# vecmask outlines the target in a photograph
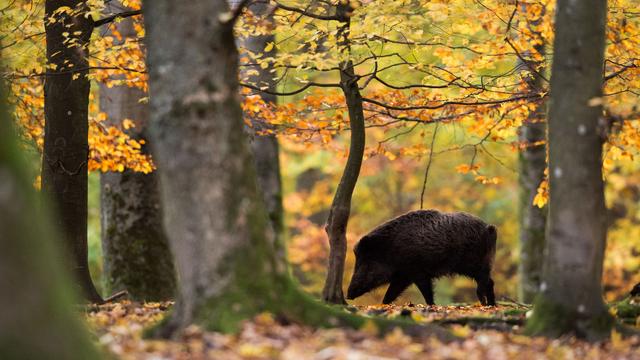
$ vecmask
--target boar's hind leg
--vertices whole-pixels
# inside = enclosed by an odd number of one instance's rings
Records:
[[[427,279],[416,281],[416,285],[417,285],[425,300],[428,305],[435,305],[434,300],[433,283],[431,278],[427,278]]]
[[[398,276],[394,276],[391,281],[383,300],[383,304],[389,304],[395,300],[412,282],[405,277]]]

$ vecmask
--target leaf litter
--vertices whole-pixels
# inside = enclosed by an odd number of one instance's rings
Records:
[[[144,329],[157,324],[167,315],[173,303],[139,303],[124,301],[87,308],[85,316],[97,342],[108,352],[121,359],[283,359],[287,360],[308,359],[324,360],[333,359],[456,359],[474,360],[529,359],[640,359],[640,336],[625,338],[614,332],[610,341],[592,344],[570,337],[552,339],[522,336],[522,328],[529,306],[512,303],[500,303],[495,307],[462,304],[446,306],[401,305],[349,306],[345,310],[366,316],[409,317],[420,323],[441,323],[463,340],[445,343],[433,338],[415,339],[397,329],[379,337],[374,326],[358,330],[340,328],[321,329],[295,324],[281,324],[273,315],[265,313],[245,322],[238,334],[231,335],[205,331],[196,326],[187,327],[179,339],[173,340],[147,339],[143,337]]]

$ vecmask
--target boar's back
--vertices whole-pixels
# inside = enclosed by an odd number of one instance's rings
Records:
[[[439,276],[457,273],[473,277],[481,268],[490,267],[495,251],[495,244],[496,238],[495,227],[486,223],[476,216],[461,212],[445,213],[434,210],[417,210],[397,217],[379,226],[364,237],[359,245],[377,249],[378,257],[384,261],[393,264],[396,269],[408,272],[425,272],[432,276]],[[366,246],[367,242],[374,246]]]

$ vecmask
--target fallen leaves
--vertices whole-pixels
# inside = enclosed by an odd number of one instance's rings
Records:
[[[439,322],[443,324],[452,323],[449,327],[454,334],[463,337],[462,341],[445,344],[434,338],[419,341],[395,329],[383,336],[377,336],[370,332],[347,329],[320,329],[294,324],[282,325],[270,314],[262,314],[245,323],[237,335],[228,335],[204,331],[195,325],[187,328],[180,339],[168,341],[142,338],[144,328],[157,324],[165,315],[173,303],[153,303],[139,304],[126,301],[93,307],[87,310],[86,318],[98,341],[105,349],[122,359],[366,359],[560,359],[604,358],[609,359],[635,359],[640,351],[640,337],[625,339],[615,333],[612,342],[591,344],[567,337],[556,340],[527,337],[519,334],[519,325],[510,325],[509,331],[475,330],[481,322],[474,323],[470,320],[491,319],[498,321],[523,320],[528,307],[512,303],[502,303],[495,307],[485,307],[474,305],[430,306],[409,304],[404,305],[348,306],[347,311],[357,312],[365,316],[410,317],[419,322]],[[456,324],[471,321],[465,325]]]

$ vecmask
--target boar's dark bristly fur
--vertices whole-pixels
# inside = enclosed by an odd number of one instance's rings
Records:
[[[420,210],[410,212],[382,224],[366,235],[359,241],[354,250],[356,258],[355,270],[348,290],[347,299],[354,299],[386,283],[391,283],[383,299],[383,304],[389,304],[394,300],[411,284],[415,282],[428,304],[433,305],[433,279],[450,275],[464,275],[477,281],[477,297],[483,305],[495,305],[493,282],[490,275],[495,254],[497,234],[495,227],[470,214],[458,212],[454,213],[443,213],[436,210]]]

